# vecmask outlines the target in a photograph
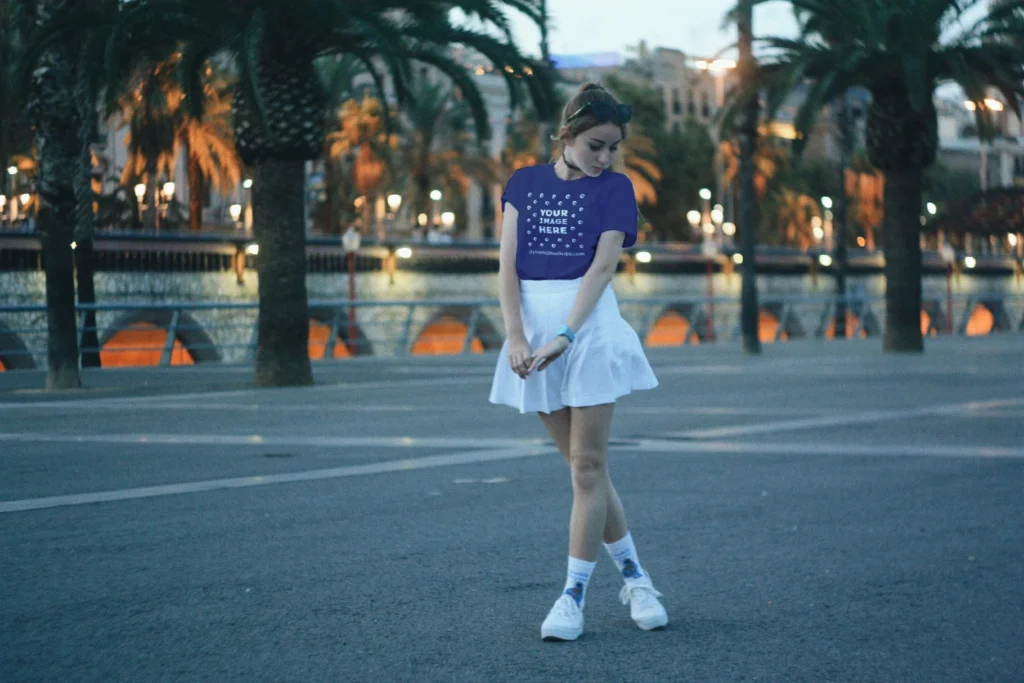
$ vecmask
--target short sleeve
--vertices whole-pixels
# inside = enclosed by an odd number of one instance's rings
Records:
[[[521,210],[523,203],[522,199],[523,197],[525,181],[525,175],[522,169],[513,172],[506,185],[503,193],[501,197],[501,208],[503,212],[506,203],[511,203],[517,210]]]
[[[634,191],[631,181],[625,175],[616,175],[613,186],[609,189],[602,216],[600,232],[613,231],[620,231],[626,234],[622,248],[628,248],[636,244],[638,229],[638,210]]]

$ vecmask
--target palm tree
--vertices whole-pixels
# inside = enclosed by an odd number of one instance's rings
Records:
[[[736,129],[739,147],[739,210],[737,228],[740,238],[740,250],[743,260],[741,283],[741,328],[744,351],[749,354],[758,354],[762,351],[759,336],[759,309],[757,288],[756,245],[755,227],[757,223],[757,206],[755,192],[755,176],[754,159],[758,130],[759,102],[752,91],[758,79],[759,68],[753,53],[753,6],[756,0],[741,0],[734,12],[734,20],[737,26],[739,55],[738,67],[745,96],[738,98],[738,118]]]
[[[317,61],[316,66],[327,100],[325,119],[327,138],[325,149],[324,170],[325,201],[319,207],[321,217],[317,220],[328,234],[340,233],[342,226],[348,224],[352,217],[351,206],[356,196],[351,179],[344,174],[337,156],[342,151],[338,150],[332,155],[332,137],[342,132],[346,128],[342,110],[346,103],[357,98],[357,80],[370,74],[357,58],[351,55],[333,55]]]
[[[163,60],[139,66],[134,78],[117,101],[118,114],[129,130],[125,139],[128,155],[120,180],[121,185],[129,187],[140,181],[146,184],[149,205],[155,208],[146,214],[147,224],[152,228],[156,211],[154,202],[159,178],[174,176],[177,163],[184,151],[187,162],[190,231],[201,231],[203,199],[208,184],[226,196],[241,180],[241,163],[235,151],[229,120],[232,94],[226,76],[218,69],[208,65],[203,73],[201,94],[204,100],[200,117],[196,117],[187,105],[178,67],[180,53]]]
[[[1018,100],[1024,92],[1024,49],[1017,44],[1024,30],[1024,2],[1014,0],[983,9],[981,0],[908,0],[904,2],[879,2],[875,0],[790,0],[800,19],[802,30],[798,39],[771,37],[762,40],[771,52],[758,85],[768,92],[768,108],[773,111],[796,84],[809,80],[813,83],[795,121],[799,133],[806,135],[822,108],[852,87],[864,86],[873,96],[867,118],[866,148],[871,163],[885,174],[885,215],[883,232],[886,260],[886,319],[883,349],[894,352],[923,350],[923,339],[919,322],[921,302],[921,257],[919,241],[922,174],[935,160],[937,149],[937,116],[933,100],[935,88],[947,82],[956,82],[972,101],[984,101],[991,89],[1000,93],[1014,112],[1021,117]],[[977,107],[979,132],[988,138],[995,129],[985,106]],[[971,9],[981,15],[974,21],[964,14]],[[755,5],[769,0],[751,0]]]
[[[348,205],[357,196],[362,196],[363,229],[368,231],[373,201],[384,182],[394,137],[385,131],[385,110],[381,101],[364,92],[362,100],[349,99],[341,106],[337,119],[337,129],[327,135],[327,163],[333,168],[348,170],[340,178],[334,174],[327,181],[328,190],[336,192],[342,183],[348,191],[340,193]]]
[[[472,181],[487,186],[497,181],[500,175],[498,167],[488,156],[466,125],[471,112],[468,103],[451,84],[420,78],[414,85],[411,98],[403,109],[403,133],[399,136],[396,168],[402,169],[404,177],[397,179],[397,183],[404,186],[413,215],[429,214],[431,190],[439,189],[448,204],[459,204],[465,197]]]
[[[8,167],[27,160],[30,154],[33,142],[33,136],[30,123],[25,114],[24,90],[21,86],[18,67],[24,37],[15,11],[17,6],[11,3],[1,3],[0,8],[0,119],[3,123],[0,127],[0,172],[4,173],[0,186],[0,192],[10,196],[12,193],[7,185],[11,178],[5,173]]]
[[[546,67],[521,55],[514,45],[505,7],[517,9],[538,22],[538,0],[508,0],[504,3],[480,3],[473,0],[371,0],[357,4],[316,0],[150,0],[120,4],[117,26],[108,44],[108,75],[129,63],[144,46],[165,45],[169,54],[181,42],[187,93],[199,93],[202,67],[210,55],[223,53],[233,60],[240,82],[233,101],[235,144],[242,161],[253,170],[254,236],[261,247],[258,261],[260,307],[254,381],[259,385],[307,384],[313,382],[308,353],[308,310],[305,274],[305,162],[322,156],[325,134],[325,97],[315,69],[316,60],[331,54],[350,54],[364,63],[382,92],[388,84],[398,100],[405,99],[413,62],[431,65],[451,77],[465,98],[481,137],[487,132],[487,118],[482,96],[468,72],[446,52],[454,42],[477,51],[498,68],[517,102],[525,89],[546,113],[552,99],[552,78]],[[49,27],[43,40],[59,38],[63,24]],[[92,18],[85,11],[67,19],[87,24]],[[192,108],[201,109],[201,97],[189,96]],[[454,9],[466,18],[467,24],[456,24]]]
[[[65,35],[51,43],[35,63],[26,111],[35,131],[36,146],[39,151],[37,182],[38,209],[37,213],[45,266],[47,314],[47,389],[77,388],[81,386],[76,329],[74,265],[72,243],[76,223],[75,172],[82,145],[80,140],[81,120],[75,93],[76,80],[75,59],[78,54],[73,41]],[[26,1],[18,4],[20,15],[14,23],[21,29],[59,17],[68,9],[68,0],[42,0],[38,3]]]

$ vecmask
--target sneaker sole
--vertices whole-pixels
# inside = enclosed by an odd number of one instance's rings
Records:
[[[582,630],[577,631],[558,629],[542,629],[542,640],[549,642],[562,641],[575,641],[582,634]]]
[[[636,620],[635,622],[640,629],[647,631],[662,629],[667,625],[668,621],[667,614],[661,615],[641,620]]]

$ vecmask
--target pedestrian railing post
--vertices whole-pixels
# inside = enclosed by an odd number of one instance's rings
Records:
[[[338,308],[334,310],[329,335],[325,347],[323,358],[325,360],[333,359],[339,333],[344,315],[344,309]],[[354,340],[345,339],[350,353],[354,347]]]
[[[472,308],[468,323],[466,335],[463,346],[462,353],[466,354],[470,352],[472,348],[472,341],[476,336],[479,320],[481,314],[479,305]]]
[[[410,354],[410,337],[416,306],[415,302],[408,305],[408,311],[402,327],[402,331],[398,343],[396,350],[396,355],[401,356]]]
[[[165,367],[171,365],[172,358],[175,342],[177,338],[177,332],[180,316],[180,309],[175,309],[172,313],[171,319],[168,328],[159,365]]]

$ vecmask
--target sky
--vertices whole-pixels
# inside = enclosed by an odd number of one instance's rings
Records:
[[[626,53],[627,46],[634,46],[645,39],[649,47],[667,47],[679,49],[690,55],[702,57],[710,56],[735,42],[735,31],[722,30],[722,17],[735,3],[729,0],[548,0],[549,11],[554,21],[550,39],[551,54],[572,54],[596,52],[613,52]],[[789,3],[773,2],[756,8],[754,17],[755,35],[790,35],[796,30]],[[533,23],[512,12],[516,40],[521,50],[528,54],[539,55],[539,32]]]

